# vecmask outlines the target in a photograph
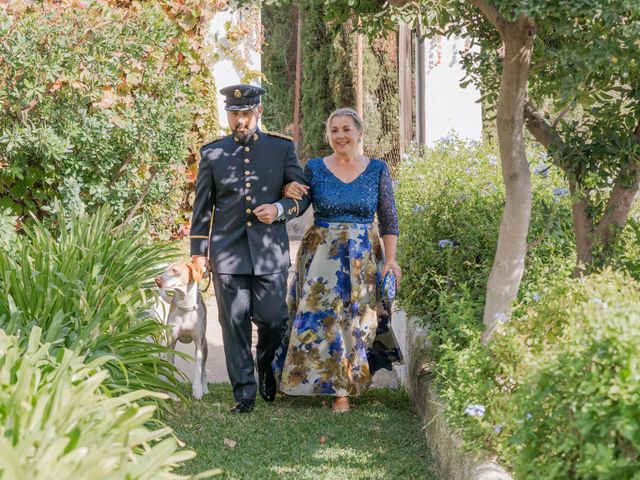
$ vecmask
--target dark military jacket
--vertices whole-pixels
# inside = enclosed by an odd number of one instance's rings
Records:
[[[293,141],[287,137],[258,130],[246,143],[241,143],[230,134],[202,147],[191,226],[191,255],[208,255],[214,272],[226,274],[247,274],[264,275],[283,271],[290,267],[289,244],[285,222],[303,213],[310,204],[310,194],[299,201],[282,197],[282,186],[292,181],[308,184],[297,158]],[[278,202],[283,206],[286,219],[268,225],[260,222],[252,212],[258,205]]]

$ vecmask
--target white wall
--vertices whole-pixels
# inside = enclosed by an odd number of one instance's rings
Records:
[[[214,14],[206,30],[205,43],[211,46],[214,52],[215,61],[210,65],[217,90],[229,85],[241,83],[248,83],[260,85],[260,81],[246,81],[246,72],[250,70],[259,72],[261,68],[261,57],[259,49],[261,40],[260,23],[260,6],[258,2],[251,5],[219,11]],[[239,42],[231,41],[227,38],[229,26],[233,27],[246,26],[248,33],[240,35],[243,40]],[[228,124],[224,107],[224,97],[217,95],[217,108],[220,125],[222,129],[226,129]],[[239,59],[243,59],[244,68],[233,64]]]
[[[481,105],[477,101],[480,97],[478,90],[471,84],[463,89],[459,84],[464,75],[460,62],[460,51],[466,48],[465,40],[460,38],[435,37],[426,41],[425,50],[425,85],[426,139],[427,145],[432,145],[439,139],[448,135],[453,131],[461,139],[481,141],[482,129]]]

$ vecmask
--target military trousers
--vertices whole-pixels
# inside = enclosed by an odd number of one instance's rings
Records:
[[[287,270],[267,275],[213,274],[215,292],[218,309],[218,315],[222,330],[227,371],[232,385],[235,400],[255,399],[257,388],[255,373],[256,365],[259,372],[269,371],[273,358],[283,336],[287,323],[286,290],[288,273]],[[256,348],[256,358],[255,363],[251,352],[252,342],[252,322],[256,324],[258,336]]]

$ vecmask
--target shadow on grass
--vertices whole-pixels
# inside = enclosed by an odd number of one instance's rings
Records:
[[[179,473],[195,473],[212,468],[220,468],[225,472],[220,478],[237,479],[435,479],[431,455],[427,448],[420,420],[413,410],[405,393],[401,391],[373,390],[352,402],[354,406],[350,412],[339,414],[332,413],[329,409],[332,397],[293,397],[279,396],[274,403],[268,404],[258,398],[254,411],[249,414],[230,414],[229,409],[233,404],[230,384],[210,385],[210,393],[200,402],[191,400],[175,406],[175,411],[163,419],[189,447],[197,452],[197,456],[182,468]],[[225,438],[237,442],[233,448],[225,444]]]

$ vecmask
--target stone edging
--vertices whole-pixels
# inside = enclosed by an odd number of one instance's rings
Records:
[[[433,454],[436,468],[442,480],[512,480],[512,476],[502,467],[495,462],[488,460],[488,453],[477,455],[463,450],[461,437],[449,427],[444,414],[444,403],[436,393],[434,375],[425,360],[429,346],[426,339],[426,333],[423,327],[419,325],[415,318],[407,318],[404,311],[394,311],[393,326],[405,354],[406,366],[399,368],[399,375],[424,423],[427,443]]]

